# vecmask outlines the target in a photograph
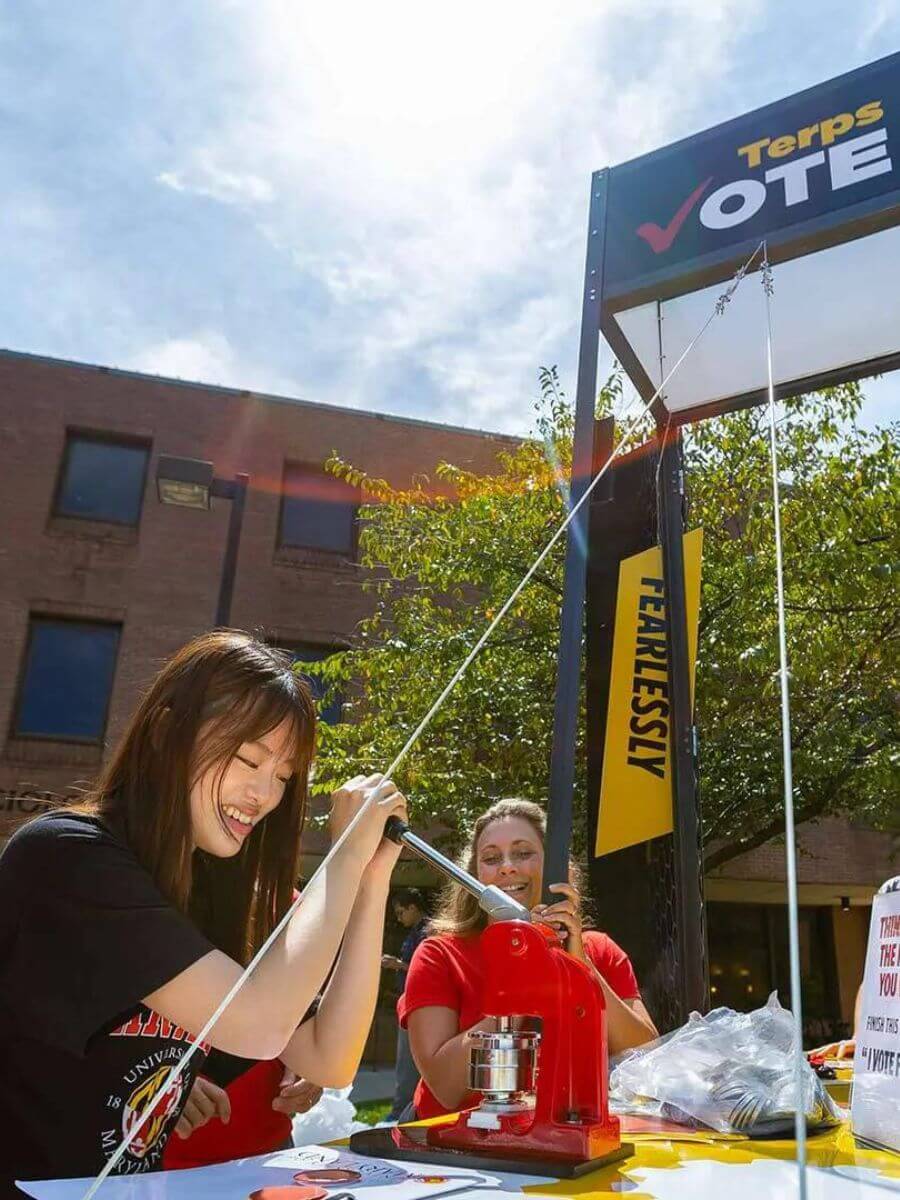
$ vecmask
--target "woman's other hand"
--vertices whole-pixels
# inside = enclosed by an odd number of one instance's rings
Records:
[[[307,1080],[298,1077],[289,1069],[284,1072],[278,1095],[272,1102],[272,1108],[276,1111],[291,1116],[306,1113],[316,1105],[324,1092],[321,1087]]]
[[[368,790],[383,779],[381,775],[373,774],[369,776],[358,775],[348,781],[331,794],[331,807],[329,815],[329,831],[332,845],[340,838],[364,802]]]
[[[572,884],[554,884],[549,887],[550,892],[559,893],[563,898],[549,905],[539,904],[532,909],[532,915],[535,919],[556,929],[564,943],[567,951],[583,962],[587,961],[583,943],[582,930],[581,903],[577,889]]]
[[[836,1060],[851,1059],[855,1056],[856,1042],[853,1038],[827,1044],[805,1052],[809,1059],[815,1058],[823,1060],[831,1059]]]
[[[382,835],[363,877],[368,882],[386,886],[402,851],[402,845]],[[389,815],[398,817],[403,823],[408,823],[407,799],[397,790],[390,798],[393,806]],[[407,965],[400,962],[399,970],[404,970]]]

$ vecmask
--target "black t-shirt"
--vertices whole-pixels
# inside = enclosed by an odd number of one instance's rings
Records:
[[[140,1001],[213,949],[209,940],[165,898],[121,837],[94,817],[54,812],[18,830],[0,857],[0,1197],[22,1197],[11,1181],[18,1179],[89,1176],[98,1173],[143,1111],[167,1071],[182,1058],[194,1038],[144,1006]],[[185,1102],[204,1054],[198,1052],[170,1092],[155,1103],[155,1111],[116,1170],[124,1175],[159,1168],[164,1146]]]

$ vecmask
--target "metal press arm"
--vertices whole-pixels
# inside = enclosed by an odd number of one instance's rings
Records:
[[[406,846],[475,897],[481,909],[494,921],[520,920],[531,923],[530,911],[497,887],[484,885],[411,831],[403,821],[396,817],[390,817],[385,826],[385,836],[397,843]]]

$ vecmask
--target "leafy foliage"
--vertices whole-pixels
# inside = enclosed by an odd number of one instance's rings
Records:
[[[359,626],[354,647],[308,668],[347,696],[344,723],[322,729],[315,786],[324,790],[359,770],[383,768],[390,762],[562,520],[564,509],[559,485],[569,472],[573,417],[552,371],[546,371],[538,425],[540,436],[500,456],[498,474],[484,478],[446,464],[438,468],[435,486],[421,478],[401,492],[333,458],[328,469],[362,488],[370,503],[362,510],[361,553],[375,600],[375,612]],[[418,819],[435,818],[460,831],[492,800],[506,793],[540,798],[545,792],[555,676],[564,547],[561,541],[430,725],[397,774]]]
[[[862,399],[855,383],[784,403],[778,427],[795,796],[798,821],[842,810],[871,823],[897,826],[899,686],[897,676],[900,562],[897,515],[900,510],[897,428],[867,433],[854,423]],[[754,409],[694,427],[688,449],[693,522],[706,528],[698,694],[705,838],[723,843],[706,857],[712,867],[781,831],[782,782],[773,506],[766,409]]]
[[[334,458],[328,468],[364,490],[360,547],[375,611],[361,623],[352,648],[306,668],[347,697],[344,723],[322,729],[315,787],[324,791],[357,772],[386,767],[562,520],[571,458],[573,414],[552,369],[542,371],[534,436],[500,457],[497,474],[482,478],[445,463],[433,482],[422,477],[401,491]],[[857,384],[784,404],[779,435],[798,818],[845,810],[876,824],[894,821],[898,768],[896,649],[900,622],[897,429],[866,432],[855,424],[861,400]],[[764,408],[725,416],[692,428],[685,445],[693,521],[706,529],[701,635],[697,687],[705,834],[712,866],[780,832],[781,772],[772,500]],[[486,805],[501,795],[545,796],[549,760],[564,551],[560,541],[397,773],[417,820],[434,819],[460,834]],[[598,397],[598,412],[611,412],[621,396],[621,376],[615,372]],[[583,803],[584,774],[576,790]]]

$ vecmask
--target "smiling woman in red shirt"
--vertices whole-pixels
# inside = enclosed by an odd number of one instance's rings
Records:
[[[430,936],[418,947],[411,962],[405,991],[398,1003],[399,1022],[408,1029],[412,1051],[422,1077],[414,1098],[414,1111],[403,1114],[403,1119],[428,1118],[470,1106],[478,1102],[478,1095],[468,1091],[466,1033],[473,1029],[488,1030],[495,1028],[495,1018],[486,1017],[481,1004],[484,973],[479,935],[487,922],[475,899],[456,885],[448,885]],[[483,883],[501,888],[559,932],[568,952],[593,969],[605,995],[610,1054],[641,1044],[657,1036],[656,1029],[642,1001],[634,971],[626,953],[604,933],[583,931],[578,890],[573,883],[551,886],[561,899],[548,906],[540,903],[544,855],[545,816],[538,804],[522,799],[502,799],[479,818],[460,863]]]

